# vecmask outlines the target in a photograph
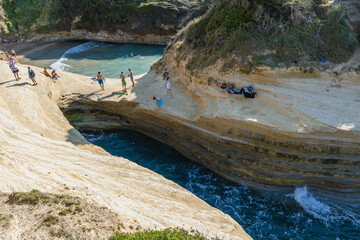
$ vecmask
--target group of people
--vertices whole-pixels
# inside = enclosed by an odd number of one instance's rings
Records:
[[[101,90],[105,90],[104,86],[105,80],[104,76],[102,75],[100,71],[99,71],[96,78],[94,79],[99,83]],[[122,72],[121,71],[120,77],[122,85],[123,90],[122,92],[123,94],[127,94],[127,84],[125,78],[126,80],[125,74]],[[133,73],[131,69],[130,68],[128,69],[129,73],[128,78],[129,76],[132,83],[132,87],[136,86],[135,85]]]
[[[16,53],[14,49],[12,49],[10,53],[4,52],[7,57],[9,61],[9,66],[17,81],[21,79],[19,75],[19,70],[16,64],[18,62],[16,58]],[[56,70],[52,70],[51,74],[48,72],[46,67],[44,67],[44,69],[42,73],[46,76],[51,78],[53,80],[54,84],[60,77],[56,72]],[[122,87],[123,89],[121,93],[125,95],[127,95],[127,84],[125,79],[126,79],[124,72],[121,72],[120,76]],[[96,78],[93,79],[99,82],[101,90],[105,90],[104,84],[105,82],[105,77],[102,75],[100,71],[99,71]],[[165,82],[165,86],[167,90],[167,94],[168,94],[173,97],[171,90],[171,85],[170,78],[167,72],[167,74],[164,78]],[[32,81],[34,86],[38,84],[35,78],[36,75],[33,69],[32,70],[30,66],[28,66],[28,75],[29,77]],[[156,100],[156,105],[159,110],[163,105],[162,99],[154,96],[152,100]],[[129,68],[128,70],[129,72],[128,76],[130,79],[132,83],[132,87],[136,86],[135,85],[133,71]]]
[[[163,80],[165,80],[165,85],[167,92],[170,96],[173,96],[171,90],[171,83],[170,79],[169,74],[166,70],[163,74]],[[161,98],[154,96],[153,99],[154,100],[156,101],[156,105],[158,109],[161,109],[162,105],[163,107],[163,102]]]
[[[13,73],[15,78],[17,81],[21,79],[21,78],[19,75],[19,70],[16,64],[18,62],[16,58],[16,52],[12,48],[10,55],[11,53],[11,57],[5,50],[5,54],[9,61],[9,67],[12,72]],[[28,73],[29,77],[32,81],[33,82],[33,86],[37,85],[37,83],[35,79],[35,75],[36,75],[34,71],[28,66]]]
[[[0,43],[5,43],[3,44],[12,43],[17,43],[20,41],[16,40],[8,40],[4,38],[3,40],[0,36]]]
[[[13,73],[16,80],[20,80],[21,78],[19,75],[19,69],[16,65],[18,61],[16,58],[16,53],[13,48],[10,53],[9,55],[9,53],[5,51],[5,54],[9,61],[9,67],[12,72]],[[43,74],[48,77],[49,77],[53,80],[54,84],[56,80],[61,77],[55,72],[57,71],[53,70],[52,71],[50,75],[45,67],[43,73]],[[33,69],[32,70],[30,66],[28,66],[28,73],[29,79],[31,79],[33,83],[33,86],[37,85],[37,81],[35,79],[36,74],[35,73]]]

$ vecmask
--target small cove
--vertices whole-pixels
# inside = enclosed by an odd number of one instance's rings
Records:
[[[105,78],[119,78],[120,73],[123,72],[127,77],[129,67],[133,72],[136,75],[147,73],[152,65],[161,58],[164,50],[164,46],[154,45],[132,44],[122,44],[95,42],[62,42],[57,44],[56,44],[32,53],[27,56],[25,54],[25,60],[20,62],[24,64],[30,64],[39,67],[48,67],[60,71],[66,71],[92,77],[96,76],[97,72],[101,71]]]

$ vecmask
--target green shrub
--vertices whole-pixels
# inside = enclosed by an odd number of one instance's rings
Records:
[[[166,229],[162,231],[149,231],[133,233],[120,233],[116,232],[114,236],[110,237],[110,240],[153,240],[157,239],[168,240],[205,240],[207,239],[199,234],[191,235],[186,232],[182,230],[178,230]]]
[[[350,32],[350,28],[342,17],[342,8],[337,6],[327,7],[320,18],[312,10],[315,5],[303,11],[303,15],[311,19],[310,23],[300,20],[296,24],[291,24],[291,12],[287,4],[280,4],[281,1],[272,0],[268,1],[257,0],[251,1],[244,5],[244,1],[235,1],[227,0],[219,3],[214,6],[201,18],[190,25],[185,34],[184,44],[180,47],[182,52],[189,51],[193,53],[186,66],[188,70],[203,69],[208,66],[213,65],[217,60],[230,58],[230,55],[235,55],[236,59],[242,59],[237,65],[248,65],[248,67],[242,67],[242,72],[248,73],[258,66],[265,65],[273,67],[280,64],[291,65],[296,61],[309,61],[320,63],[320,59],[325,56],[328,61],[335,63],[345,62],[353,55],[358,43],[356,37]],[[227,71],[231,69],[232,63],[225,62],[221,71]],[[271,53],[264,54],[264,50],[271,50]],[[252,61],[248,61],[248,55],[252,57]],[[320,4],[320,0],[313,3]]]
[[[50,226],[55,224],[59,222],[59,218],[51,215],[49,215],[42,221],[41,225],[46,225],[44,226],[50,227]]]

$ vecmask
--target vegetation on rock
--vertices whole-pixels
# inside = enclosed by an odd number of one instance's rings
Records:
[[[120,233],[116,232],[114,236],[110,237],[110,240],[151,240],[155,239],[172,240],[205,240],[207,239],[203,236],[197,233],[197,234],[192,235],[183,230],[175,229],[164,229],[166,230],[158,231],[150,231],[131,233]]]
[[[161,34],[159,35],[174,34],[181,27],[193,18],[205,13],[210,4],[210,0],[169,0],[165,1],[145,0],[24,0],[20,1],[12,0],[3,0],[3,7],[10,20],[14,25],[14,30],[22,30],[26,32],[32,28],[38,32],[47,32],[60,30],[83,29],[94,32],[101,31],[113,31],[119,30],[142,34]]]
[[[238,1],[228,0],[217,2],[203,17],[192,22],[184,32],[176,39],[183,44],[176,46],[180,56],[186,56],[183,52],[192,53],[187,65],[187,70],[203,69],[208,66],[213,65],[220,59],[226,59],[223,69],[227,70],[240,65],[243,72],[248,73],[258,66],[263,65],[274,67],[281,65],[288,66],[302,61],[319,63],[324,56],[328,61],[335,63],[345,62],[351,57],[358,44],[357,40],[344,19],[344,12],[341,6],[333,6],[323,5],[328,1],[324,0],[242,0]],[[179,56],[178,61],[184,60]]]

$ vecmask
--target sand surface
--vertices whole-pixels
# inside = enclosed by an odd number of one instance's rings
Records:
[[[120,79],[107,79],[105,83],[106,90],[101,92],[98,83],[93,84],[89,77],[85,77],[75,74],[59,72],[61,78],[55,83],[40,73],[41,69],[34,67],[36,74],[37,86],[31,86],[27,74],[26,66],[19,65],[21,80],[17,82],[11,73],[6,61],[0,61],[0,70],[2,74],[0,82],[0,192],[25,191],[36,189],[46,192],[57,193],[63,192],[65,185],[72,190],[68,194],[81,197],[100,206],[105,206],[116,212],[124,223],[128,224],[136,220],[144,228],[182,227],[188,230],[196,229],[208,236],[219,236],[223,239],[251,239],[231,217],[212,207],[186,190],[157,174],[123,158],[112,156],[100,148],[90,144],[67,121],[57,106],[56,102],[62,94],[77,93],[87,94],[95,100],[110,100],[114,101],[147,99],[144,105],[154,109],[153,101],[145,95],[152,95],[154,91],[145,88],[146,84],[151,83],[154,79],[152,74],[137,80],[139,86],[144,92],[135,92],[136,87],[130,90],[131,94],[125,98],[111,95],[112,91],[121,89]],[[15,232],[10,236],[20,236],[21,231]]]

